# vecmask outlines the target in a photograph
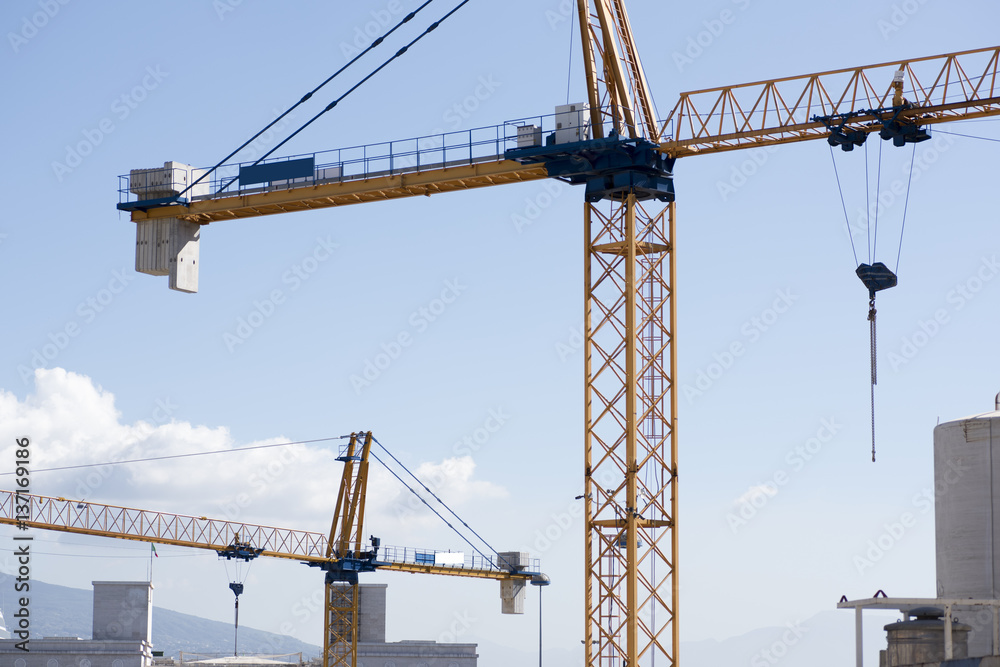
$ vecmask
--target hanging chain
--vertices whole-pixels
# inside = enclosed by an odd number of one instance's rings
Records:
[[[868,318],[870,325],[871,370],[871,413],[872,435],[872,462],[875,462],[875,400],[874,393],[877,382],[877,362],[876,351],[877,347],[876,324],[876,318],[875,299],[872,295],[869,305],[870,307]]]

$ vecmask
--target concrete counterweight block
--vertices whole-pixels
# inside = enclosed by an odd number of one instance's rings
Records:
[[[500,581],[502,609],[502,614],[523,614],[527,581],[509,579]],[[521,570],[529,565],[529,554],[525,552],[499,552],[499,566],[505,570],[513,569]]]
[[[195,294],[198,290],[198,267],[200,247],[200,225],[182,220],[176,220],[170,231],[169,274],[169,289]]]
[[[174,290],[191,293],[198,292],[198,269],[200,245],[200,225],[175,218],[136,221],[136,272],[159,276],[169,276],[169,287]]]

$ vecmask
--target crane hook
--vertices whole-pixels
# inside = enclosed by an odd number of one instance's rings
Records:
[[[872,462],[875,462],[875,413],[874,390],[877,383],[877,345],[875,296],[876,292],[896,286],[898,277],[881,262],[876,262],[872,265],[861,264],[855,272],[869,290],[869,312],[867,318],[870,324],[871,396],[872,452]]]

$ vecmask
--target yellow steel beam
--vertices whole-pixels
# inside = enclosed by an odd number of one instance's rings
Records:
[[[88,535],[218,551],[224,550],[237,539],[263,551],[259,555],[322,564],[338,559],[327,557],[327,537],[320,533],[145,510],[0,490],[0,525],[11,525]],[[531,579],[531,573],[514,573],[494,568],[484,568],[393,562],[378,566],[378,570],[433,574],[501,580],[508,579]],[[24,518],[18,516],[17,505],[26,505],[30,508]]]
[[[81,534],[220,551],[225,549],[237,540],[263,550],[260,555],[311,562],[326,562],[327,537],[320,533],[174,514],[0,490],[0,524],[12,525]],[[18,515],[17,506],[27,504],[29,508],[25,519]]]
[[[539,165],[527,166],[500,158],[478,163],[386,175],[235,196],[222,196],[210,199],[194,201],[186,205],[174,205],[132,212],[132,221],[166,218],[177,218],[201,224],[219,221],[417,196],[458,191],[503,184],[537,180],[548,177],[545,168]]]
[[[899,117],[913,120],[921,125],[1000,115],[1000,46],[955,53],[716,88],[683,93],[662,126],[660,150],[674,157],[679,157],[825,138],[830,132],[823,124],[812,120],[813,116],[828,116],[890,107],[899,100],[899,85],[892,85],[898,71],[902,76],[903,103],[909,107]],[[879,130],[879,116],[868,114],[851,119],[850,128],[870,132]]]
[[[394,571],[399,572],[432,574],[484,579],[503,580],[530,580],[534,574],[522,572],[512,572],[494,569],[467,568],[456,566],[444,566],[428,564],[404,563],[388,563],[378,567],[378,571]]]

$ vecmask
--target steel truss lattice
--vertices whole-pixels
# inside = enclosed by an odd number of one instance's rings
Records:
[[[335,582],[326,584],[326,622],[327,629],[324,639],[324,664],[328,667],[356,667],[356,654],[358,623],[358,583]]]
[[[677,661],[677,494],[676,399],[673,376],[676,367],[674,281],[674,204],[640,203],[631,194],[625,200],[586,205],[586,401],[585,405],[586,627],[585,644],[588,665],[599,667],[674,665]]]

